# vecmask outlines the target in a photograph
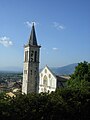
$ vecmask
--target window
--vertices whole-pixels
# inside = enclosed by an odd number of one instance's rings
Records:
[[[32,69],[31,71],[31,76],[32,74]]]
[[[49,78],[51,78],[51,74],[49,74]]]
[[[37,51],[35,51],[34,63],[35,62],[37,62]]]
[[[43,79],[43,85],[47,86],[48,84],[48,80],[46,74]]]
[[[34,51],[31,51],[31,57],[33,57],[33,55]]]
[[[28,62],[28,51],[25,51],[25,62]]]
[[[45,73],[47,73],[47,70],[45,68]]]
[[[41,72],[41,77],[43,77],[43,74]]]
[[[36,76],[36,69],[34,72]]]
[[[27,70],[24,70],[24,74],[27,74]]]

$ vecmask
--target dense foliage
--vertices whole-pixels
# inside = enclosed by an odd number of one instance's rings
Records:
[[[78,65],[75,69],[74,73],[71,75],[71,79],[84,80],[88,81],[89,83],[90,81],[90,63],[86,62],[85,60],[84,62],[78,63]]]
[[[87,62],[85,61],[77,64],[79,65],[76,67],[74,72],[71,76],[71,78],[68,82],[68,87],[74,88],[73,87],[80,89],[82,88],[83,90],[88,89],[90,90],[90,63]]]
[[[58,89],[54,92],[50,93],[52,94],[46,93],[35,94],[21,95],[23,94],[18,95],[14,98],[7,97],[5,93],[0,94],[0,120],[13,120],[11,119],[18,120],[57,120],[90,120],[90,90],[89,79],[85,79],[85,75],[83,73],[83,77],[81,74],[84,72],[76,73],[79,72],[79,70],[77,70],[80,64],[76,67],[75,72],[71,77],[71,79],[68,83],[68,86],[64,88]],[[87,71],[86,69],[85,74],[89,75],[87,74],[90,72],[86,72]],[[81,78],[81,79],[78,78],[79,74]],[[81,63],[83,64],[87,64],[88,66],[88,63]],[[76,74],[76,78],[75,76]],[[76,84],[75,82],[76,80]]]

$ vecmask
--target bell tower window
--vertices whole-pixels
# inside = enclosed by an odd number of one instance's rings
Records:
[[[35,51],[34,63],[35,62],[37,62],[37,51]]]
[[[25,62],[28,62],[28,51],[25,51]]]

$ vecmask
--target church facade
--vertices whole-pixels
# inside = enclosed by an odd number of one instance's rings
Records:
[[[53,73],[48,66],[44,66],[46,67],[40,72],[39,77],[39,93],[44,92],[49,92],[49,93],[56,90],[56,88],[60,88],[61,86],[61,88],[66,86],[66,83],[67,79],[66,78],[62,76],[58,76]]]

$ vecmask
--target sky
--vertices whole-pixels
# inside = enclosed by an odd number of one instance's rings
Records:
[[[30,34],[31,30],[32,22],[34,22],[37,39],[38,44],[42,46],[40,52],[40,68],[45,67],[43,66],[47,65],[51,67],[57,67],[64,66],[69,64],[81,62],[85,61],[90,62],[90,0],[0,0],[0,68],[2,69],[5,67],[19,67],[23,68],[24,54],[24,47],[23,47],[28,41]]]

